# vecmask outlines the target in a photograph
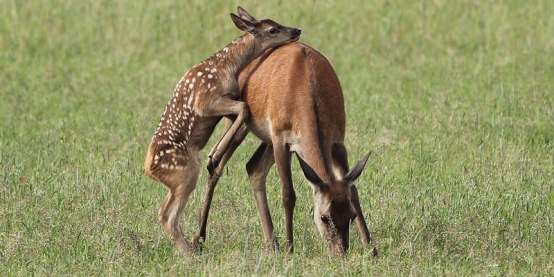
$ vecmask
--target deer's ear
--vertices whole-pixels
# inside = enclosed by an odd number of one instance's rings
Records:
[[[308,165],[297,153],[296,155],[298,159],[302,170],[307,180],[318,189],[322,189],[325,185],[325,184],[313,169],[310,165]]]
[[[238,6],[237,8],[238,14],[240,18],[245,19],[251,22],[256,22],[259,21],[252,16],[245,10],[242,7]]]
[[[342,180],[347,183],[351,183],[355,181],[360,175],[365,167],[366,164],[372,152],[370,152],[344,176]]]

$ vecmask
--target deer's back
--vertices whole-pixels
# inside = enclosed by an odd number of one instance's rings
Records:
[[[332,143],[343,142],[345,130],[345,116],[343,96],[339,80],[328,60],[318,52],[309,46],[299,43],[289,43],[266,53],[252,62],[240,75],[239,81],[244,101],[248,104],[250,111],[250,118],[248,125],[252,132],[265,142],[272,143],[271,136],[277,136],[284,139],[291,149],[303,154],[309,164],[326,163],[330,162],[330,150]],[[321,153],[314,157],[307,153]]]

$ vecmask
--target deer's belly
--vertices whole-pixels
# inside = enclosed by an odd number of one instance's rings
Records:
[[[250,131],[255,134],[258,138],[262,140],[263,142],[271,144],[272,140],[271,126],[271,122],[269,120],[265,119],[252,119],[246,123]]]
[[[247,124],[249,130],[265,143],[272,144],[277,140],[289,146],[290,151],[295,152],[302,156],[302,136],[296,132],[292,129],[287,128],[276,132],[272,127],[271,121],[267,120],[259,120],[251,119]]]

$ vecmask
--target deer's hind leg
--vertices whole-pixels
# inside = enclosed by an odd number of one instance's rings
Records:
[[[199,173],[199,160],[198,155],[174,152],[165,153],[163,159],[157,161],[153,164],[152,159],[147,159],[153,155],[149,154],[145,163],[145,168],[148,175],[152,178],[162,183],[167,187],[169,191],[162,204],[159,210],[159,221],[162,227],[179,250],[184,257],[190,256],[192,248],[189,242],[185,238],[179,220],[181,214],[185,206],[192,191],[195,189]],[[148,153],[152,153],[151,148]],[[166,162],[171,160],[172,163]]]

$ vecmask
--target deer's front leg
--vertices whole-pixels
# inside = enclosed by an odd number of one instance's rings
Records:
[[[275,162],[274,158],[272,145],[266,143],[262,143],[248,162],[246,166],[252,190],[254,196],[258,211],[264,236],[265,248],[269,251],[273,251],[278,249],[278,242],[274,233],[274,229],[267,199],[266,184],[267,176],[271,168]]]
[[[229,127],[222,137],[215,145],[209,154],[207,163],[209,172],[212,172],[214,168],[216,168],[225,152],[226,152],[234,137],[241,126],[249,116],[249,110],[247,105],[245,102],[224,98],[220,98],[213,103],[204,113],[205,116],[223,116],[236,115],[236,119]]]
[[[293,217],[296,197],[292,182],[291,161],[291,154],[288,148],[284,142],[273,140],[273,146],[275,162],[282,186],[282,199],[285,212],[286,240],[285,245],[286,251],[291,253],[294,251],[293,246]]]

